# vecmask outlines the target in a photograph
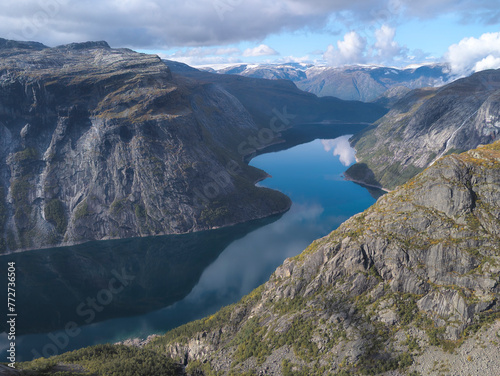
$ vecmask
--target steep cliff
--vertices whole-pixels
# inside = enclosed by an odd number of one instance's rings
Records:
[[[441,156],[472,149],[481,144],[488,144],[500,138],[500,70],[490,70],[477,73],[469,77],[458,80],[439,89],[435,88],[418,89],[411,92],[395,104],[389,113],[370,127],[353,137],[352,143],[356,150],[358,162],[345,173],[347,177],[367,184],[385,187],[391,189],[403,183],[433,163]]]
[[[93,42],[49,48],[35,43],[20,43],[2,40],[0,49],[0,250],[25,249],[93,240],[186,232],[222,226],[285,211],[291,202],[279,192],[254,187],[255,181],[266,177],[265,173],[244,164],[238,147],[246,138],[258,134],[259,129],[250,115],[235,97],[216,85],[173,77],[169,69],[157,56],[141,54],[125,49],[112,49],[104,42]]]
[[[473,344],[480,340],[484,343],[481,354],[462,362],[466,355],[457,356],[457,363],[446,366],[450,374],[466,376],[471,369],[493,375],[500,364],[500,351],[495,334],[500,329],[500,141],[463,154],[444,157],[403,186],[379,199],[374,206],[350,219],[329,235],[314,242],[299,256],[287,260],[275,272],[268,282],[234,305],[224,308],[213,316],[182,326],[153,341],[148,346],[184,362],[192,374],[247,374],[298,375],[341,375],[376,374],[392,370],[405,373],[418,370],[426,374],[439,374],[442,365],[455,355],[444,356],[442,351],[471,351]]]

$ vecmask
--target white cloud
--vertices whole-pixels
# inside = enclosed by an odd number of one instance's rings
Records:
[[[349,8],[350,1],[344,0],[278,0],[270,2],[266,0],[245,1],[241,0],[131,0],[124,1],[112,0],[89,0],[84,2],[75,0],[25,0],[4,6],[0,15],[0,35],[9,39],[36,40],[51,46],[73,42],[92,40],[106,40],[114,47],[127,47],[143,49],[173,48],[183,46],[205,46],[224,45],[246,41],[258,41],[273,33],[299,30],[305,27],[316,30],[321,29],[327,24],[331,15]],[[368,12],[369,7],[364,5],[357,13]],[[386,0],[375,0],[381,3]]]
[[[381,28],[376,30],[375,33],[376,43],[375,41],[374,47],[376,51],[376,55],[380,61],[384,63],[400,57],[404,54],[403,49],[394,39],[396,33],[396,29],[385,24],[381,26]]]
[[[329,45],[323,57],[330,65],[337,66],[348,64],[361,64],[366,62],[390,65],[407,58],[408,49],[399,45],[394,39],[396,34],[396,29],[385,24],[374,31],[373,36],[367,34],[366,38],[360,36],[358,32],[352,31],[344,35],[344,39],[337,41],[337,48],[333,45]],[[374,39],[373,44],[368,44],[367,39]]]
[[[488,55],[488,56],[480,61],[477,62],[474,66],[474,71],[478,72],[479,71],[490,69],[496,69],[500,68],[500,56],[496,57],[492,55]]]
[[[349,139],[352,135],[345,135],[332,140],[323,140],[321,141],[326,152],[330,152],[333,148],[333,155],[338,156],[341,163],[345,166],[349,166],[355,162],[355,150],[350,146]]]
[[[457,44],[450,46],[445,58],[449,63],[453,73],[459,76],[468,75],[475,72],[486,69],[500,68],[500,32],[495,33],[486,33],[477,38],[472,37],[463,39]]]
[[[205,47],[196,47],[190,48],[180,49],[170,54],[162,53],[157,53],[162,59],[178,61],[193,66],[202,66],[224,64],[232,64],[241,63],[240,57],[242,53],[241,49],[234,47],[219,48]]]
[[[262,44],[256,47],[247,49],[243,52],[243,56],[248,57],[269,56],[274,55],[278,55],[279,53],[275,50],[268,46],[264,44]]]
[[[492,0],[376,0],[369,1],[355,0],[255,0],[251,1],[235,0],[90,0],[86,1],[68,0],[24,0],[7,2],[0,13],[0,36],[11,39],[34,40],[53,46],[66,43],[93,40],[107,40],[112,47],[127,47],[146,50],[169,49],[180,47],[191,47],[229,45],[245,41],[259,43],[272,34],[305,30],[313,32],[338,25],[337,30],[346,27],[357,30],[357,35],[379,23],[394,24],[417,18],[434,18],[447,14],[467,17],[466,22],[478,22],[490,24],[500,24],[498,1]],[[352,47],[351,41],[345,41],[340,51],[339,45],[334,43],[329,52],[339,49],[338,58],[353,61],[346,48]],[[395,47],[389,39],[384,50]]]
[[[332,44],[328,46],[327,50],[323,56],[330,64],[336,66],[340,65],[360,63],[364,62],[366,46],[366,40],[360,36],[357,32],[352,31],[344,35],[344,39],[337,41],[337,49]]]

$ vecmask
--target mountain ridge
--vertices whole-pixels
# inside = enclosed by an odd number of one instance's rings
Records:
[[[3,247],[11,250],[77,243],[87,240],[186,232],[192,229],[205,229],[265,216],[286,210],[290,201],[279,193],[272,193],[275,203],[261,196],[264,191],[253,187],[254,182],[263,178],[265,174],[242,163],[237,152],[220,149],[236,136],[236,144],[259,130],[244,108],[228,93],[215,86],[173,79],[170,69],[156,56],[140,54],[124,49],[110,49],[106,43],[96,42],[39,49],[19,55],[15,50],[1,50],[1,110],[3,203],[7,217],[3,222]],[[228,210],[222,200],[245,191],[257,193],[256,200],[245,209],[233,212],[236,217],[232,219],[218,215],[216,210]],[[202,203],[196,204],[196,193],[192,193],[197,185],[202,192],[208,183],[216,189],[218,202],[205,198]],[[210,106],[228,110],[223,114],[211,111]],[[226,169],[229,163],[233,170]]]
[[[373,125],[353,137],[350,142],[356,150],[358,163],[348,169],[345,174],[349,178],[372,185],[392,189],[401,184],[436,161],[436,159],[448,153],[459,152],[475,148],[479,145],[491,143],[500,137],[500,70],[488,70],[460,79],[440,88],[429,88],[417,89],[408,93],[392,107],[391,111]]]
[[[240,75],[248,77],[272,79],[285,79],[293,81],[300,89],[321,96],[331,96],[346,100],[357,100],[365,102],[377,101],[387,92],[399,88],[414,89],[427,86],[440,86],[450,81],[453,77],[447,64],[441,64],[435,63],[401,68],[380,66],[360,65],[336,67],[322,66],[317,66],[306,64],[240,64],[216,70],[208,70],[221,74],[227,74]]]
[[[252,372],[277,375],[304,374],[312,375],[335,374],[376,374],[391,371],[426,370],[427,374],[438,375],[440,370],[432,370],[432,365],[419,363],[419,359],[439,353],[439,348],[458,349],[483,326],[479,333],[491,337],[499,327],[500,225],[499,188],[500,182],[500,142],[461,154],[445,157],[398,189],[382,197],[372,207],[348,220],[329,235],[312,243],[302,254],[284,261],[267,282],[239,302],[207,318],[185,325],[151,341],[146,347],[166,353],[188,365],[189,372],[208,375]],[[492,346],[486,359],[493,359],[500,354],[498,347]],[[467,370],[450,366],[456,375],[466,375]],[[483,371],[489,365],[479,364]],[[423,351],[431,346],[432,352]]]
[[[51,369],[79,364],[88,369],[106,368],[119,352],[127,351],[133,362],[160,355],[156,362],[172,368],[171,358],[186,369],[164,370],[163,375],[242,375],[261,374],[290,376],[307,375],[441,375],[445,372],[460,376],[479,371],[486,376],[493,376],[500,365],[500,350],[497,343],[500,327],[500,141],[467,152],[444,157],[405,184],[380,198],[373,206],[343,223],[337,230],[314,242],[299,255],[285,260],[267,282],[233,305],[223,308],[213,315],[177,328],[162,336],[152,336],[142,343],[132,341],[131,347],[99,345],[48,359],[41,359],[21,365],[23,369]]]

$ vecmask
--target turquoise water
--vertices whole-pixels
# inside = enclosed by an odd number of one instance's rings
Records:
[[[25,318],[18,320],[17,361],[27,360],[40,355],[47,356],[98,343],[110,342],[164,332],[183,323],[211,314],[223,306],[234,302],[268,279],[271,273],[287,258],[298,254],[314,240],[327,234],[352,215],[362,211],[376,201],[365,188],[343,179],[342,174],[353,161],[352,151],[348,146],[347,135],[333,141],[317,140],[282,151],[260,155],[250,163],[273,176],[258,184],[285,192],[293,201],[291,209],[283,215],[222,229],[193,234],[89,243],[78,246],[35,251],[0,257],[0,266],[12,260],[16,262],[18,277],[17,293],[20,300],[18,310]],[[4,355],[8,340],[4,332],[0,337],[0,350]]]

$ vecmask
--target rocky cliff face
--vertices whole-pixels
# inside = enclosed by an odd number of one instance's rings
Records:
[[[227,225],[284,211],[289,207],[289,200],[279,192],[254,187],[255,181],[263,178],[266,174],[244,164],[237,146],[247,138],[258,133],[259,129],[248,112],[235,97],[216,85],[172,77],[170,70],[157,56],[141,54],[125,49],[112,49],[103,41],[48,48],[37,43],[21,43],[1,40],[0,48],[0,250],[27,249],[92,240],[187,232]]]
[[[429,374],[441,374],[442,349],[459,351],[462,344],[469,350],[475,341],[486,341],[481,361],[469,355],[468,362],[477,362],[469,366],[447,364],[451,374],[462,375],[472,368],[493,375],[499,365],[500,353],[495,337],[500,314],[500,141],[463,154],[444,157],[403,186],[379,199],[374,206],[350,219],[329,235],[312,243],[301,255],[287,260],[277,269],[268,282],[236,304],[225,308],[212,316],[179,328],[155,340],[149,345],[187,363],[189,372],[240,374],[247,372],[278,375],[376,374],[392,370],[399,374],[417,370]]]
[[[500,138],[500,70],[491,70],[477,73],[471,76],[457,81],[438,89],[420,89],[412,91],[394,105],[390,112],[371,127],[358,134],[351,140],[357,152],[358,163],[350,168],[346,174],[349,178],[369,184],[391,189],[404,182],[435,162],[440,156],[472,149],[481,144],[488,144]]]

